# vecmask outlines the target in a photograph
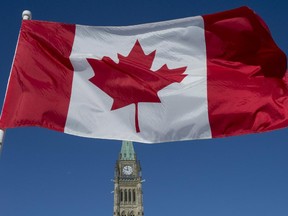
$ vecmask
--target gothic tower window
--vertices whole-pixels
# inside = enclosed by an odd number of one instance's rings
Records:
[[[126,203],[127,201],[127,197],[128,199],[127,193],[127,189],[125,189],[125,194],[124,197]]]
[[[129,196],[129,201],[130,203],[132,199],[131,198],[131,189],[129,189],[129,194],[128,192]]]
[[[120,197],[120,201],[123,202],[123,190],[121,188]]]
[[[137,202],[136,201],[136,198],[135,189],[133,189],[133,203]]]

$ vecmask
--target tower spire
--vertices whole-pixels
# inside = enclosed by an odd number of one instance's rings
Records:
[[[130,141],[122,141],[122,145],[121,150],[119,157],[119,160],[136,160],[136,155],[134,150],[133,143]]]

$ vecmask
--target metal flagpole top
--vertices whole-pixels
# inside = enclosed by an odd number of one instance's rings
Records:
[[[24,10],[22,13],[22,19],[25,20],[31,20],[32,19],[32,15],[31,11],[27,10]]]

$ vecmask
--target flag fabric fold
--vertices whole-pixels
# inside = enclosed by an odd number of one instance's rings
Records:
[[[199,16],[161,22],[119,27],[99,27],[27,20],[22,23],[3,106],[0,123],[2,129],[26,126],[39,126],[66,133],[86,137],[125,140],[152,143],[221,137],[269,131],[286,127],[288,123],[288,93],[286,73],[287,67],[287,56],[277,46],[263,20],[249,8],[243,7],[210,15]]]

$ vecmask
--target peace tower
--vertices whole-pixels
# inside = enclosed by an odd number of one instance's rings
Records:
[[[142,181],[141,168],[139,160],[137,160],[136,154],[134,150],[133,143],[129,141],[123,141],[120,154],[115,166],[114,183],[114,212],[113,216],[144,216],[143,200],[142,185]]]

